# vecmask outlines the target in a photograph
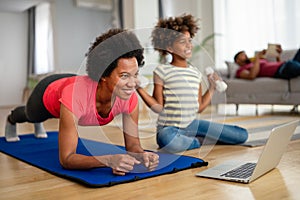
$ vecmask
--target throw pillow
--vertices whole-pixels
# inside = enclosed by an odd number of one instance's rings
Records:
[[[229,77],[227,78],[231,79],[235,78],[236,72],[237,71],[239,67],[235,62],[225,61],[226,65],[227,65],[228,73]]]

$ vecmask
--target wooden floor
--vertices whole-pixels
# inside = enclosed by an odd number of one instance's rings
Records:
[[[225,199],[241,199],[245,200],[252,199],[300,199],[300,140],[291,142],[278,167],[262,177],[249,184],[242,184],[195,177],[195,173],[205,169],[205,167],[186,170],[172,174],[155,177],[124,184],[101,188],[88,188],[75,182],[61,178],[55,176],[37,168],[0,153],[0,199],[6,200],[11,199],[70,199],[74,200],[79,199],[141,199],[145,200],[162,199]],[[262,147],[251,148],[240,146],[215,145],[210,151],[206,152],[201,149],[192,150],[185,153],[185,155],[200,157],[209,163],[210,167],[229,159],[256,159],[262,150]],[[146,130],[140,134],[143,136],[142,143],[145,148],[155,150],[157,147],[155,143],[155,136]],[[123,143],[118,127],[109,126],[104,129],[115,134],[109,139],[117,144]],[[9,111],[9,108],[0,108],[0,136],[4,136],[4,130],[5,118]],[[24,124],[18,127],[21,134],[33,132],[31,124]],[[57,130],[57,120],[50,120],[45,123],[46,130]],[[92,137],[91,133],[86,137]],[[92,129],[86,132],[93,132]]]

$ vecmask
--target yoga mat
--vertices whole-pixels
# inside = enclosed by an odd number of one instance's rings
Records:
[[[123,176],[114,175],[111,168],[106,167],[87,170],[67,170],[62,167],[59,162],[58,151],[58,132],[48,132],[48,139],[36,139],[33,134],[22,135],[18,136],[22,139],[18,142],[6,142],[4,137],[0,137],[0,151],[27,163],[63,178],[69,179],[80,183],[90,187],[99,187],[112,186],[118,184],[130,182],[166,174],[174,173],[183,170],[196,167],[207,166],[208,163],[198,158],[187,156],[172,154],[158,152],[160,159],[160,163],[156,170],[150,172],[142,165],[136,165],[133,171]],[[124,153],[125,149],[124,147],[80,138],[78,142],[77,152],[86,155],[96,155]]]

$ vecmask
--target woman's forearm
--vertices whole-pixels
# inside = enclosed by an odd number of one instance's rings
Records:
[[[79,154],[73,153],[75,154],[71,154],[65,158],[60,158],[60,162],[63,167],[67,169],[89,169],[99,167],[104,167],[106,166],[104,161],[108,159],[107,156],[98,156],[98,157],[82,155],[83,154]]]

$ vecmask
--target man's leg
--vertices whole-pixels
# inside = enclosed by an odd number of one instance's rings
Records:
[[[295,61],[300,62],[300,50],[299,48],[293,59]]]
[[[283,64],[283,65],[280,69],[278,75],[277,73],[278,78],[290,79],[293,78],[300,76],[300,62],[292,60],[290,60]]]

